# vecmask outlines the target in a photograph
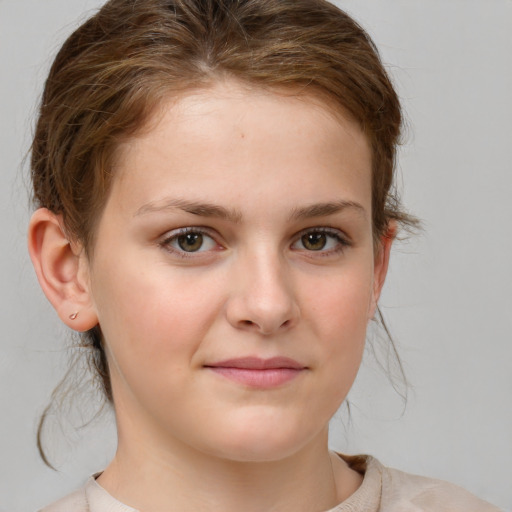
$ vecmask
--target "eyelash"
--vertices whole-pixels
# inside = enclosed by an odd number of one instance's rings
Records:
[[[179,238],[189,234],[197,234],[212,240],[217,247],[222,247],[216,241],[213,235],[207,229],[200,227],[187,227],[186,228],[182,228],[173,231],[159,243],[160,246],[172,254],[182,258],[193,258],[202,253],[208,251],[203,250],[193,251],[187,251],[178,249],[172,246],[172,242],[177,242]]]
[[[317,250],[300,249],[312,256],[319,257],[326,257],[341,253],[347,249],[347,248],[352,246],[352,242],[337,229],[325,227],[318,227],[316,228],[308,228],[299,233],[292,246],[301,241],[304,236],[310,234],[321,234],[325,235],[329,238],[334,239],[337,243],[336,247],[326,250],[321,249]]]
[[[326,250],[321,249],[317,250],[309,250],[305,248],[298,249],[291,249],[303,251],[312,255],[323,257],[341,253],[352,245],[348,238],[340,233],[337,229],[325,227],[318,227],[316,228],[309,228],[305,229],[298,234],[291,245],[292,248],[295,244],[300,243],[303,237],[309,234],[322,234],[336,241],[336,247]],[[209,238],[218,248],[222,247],[216,240],[209,230],[202,227],[186,227],[173,231],[160,242],[159,246],[176,256],[183,258],[193,258],[205,252],[209,252],[210,249],[193,251],[187,251],[173,247],[171,243],[177,242],[179,238],[189,234],[197,234]]]

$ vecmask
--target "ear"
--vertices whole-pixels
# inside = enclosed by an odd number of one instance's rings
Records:
[[[390,221],[385,233],[381,237],[375,250],[374,269],[374,275],[372,295],[369,311],[369,319],[373,318],[377,309],[379,299],[386,277],[388,269],[391,248],[397,232],[397,225],[395,221]]]
[[[93,304],[89,286],[89,267],[85,252],[80,244],[70,242],[65,234],[61,215],[56,215],[45,208],[40,208],[33,213],[29,226],[28,237],[28,250],[41,288],[63,322],[72,329],[82,332],[90,329],[99,323]]]

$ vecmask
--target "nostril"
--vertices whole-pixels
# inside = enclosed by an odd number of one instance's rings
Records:
[[[241,320],[238,326],[242,326],[246,328],[253,329],[262,330],[260,331],[264,334],[269,334],[273,331],[272,330],[268,332],[264,331],[258,323],[250,320]],[[289,320],[285,320],[279,327],[280,329],[285,328],[287,328],[293,323]]]

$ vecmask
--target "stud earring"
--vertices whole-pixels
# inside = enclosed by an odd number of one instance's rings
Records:
[[[76,312],[74,313],[70,315],[69,314],[69,319],[71,320],[75,320],[77,318],[78,314],[78,312]]]

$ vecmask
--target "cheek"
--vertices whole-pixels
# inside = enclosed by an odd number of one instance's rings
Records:
[[[97,295],[102,298],[98,304],[100,324],[106,344],[117,413],[125,409],[131,412],[135,404],[144,404],[143,408],[156,416],[169,413],[166,403],[185,408],[192,406],[193,402],[183,403],[185,399],[184,389],[193,389],[195,356],[212,324],[218,316],[222,303],[215,280],[194,280],[175,272],[171,275],[165,268],[154,267],[152,271],[135,272],[133,267],[124,266],[110,269],[97,277]]]
[[[316,341],[317,364],[324,367],[324,388],[329,391],[329,399],[336,410],[347,394],[357,374],[363,354],[369,317],[369,307],[371,302],[373,277],[370,272],[360,272],[320,282],[316,286],[315,298],[310,300],[310,316],[307,320],[312,327],[313,337]]]
[[[98,298],[96,302],[100,326],[111,354],[123,370],[133,366],[138,371],[143,371],[163,365],[180,364],[180,356],[191,358],[222,306],[222,300],[215,280],[193,279],[184,272],[172,272],[160,264],[150,265],[151,270],[139,270],[137,265],[125,263],[117,266],[100,266],[95,278],[94,296]]]
[[[314,297],[309,297],[311,320],[318,331],[319,339],[335,340],[350,344],[352,340],[357,341],[363,332],[363,338],[369,319],[372,300],[373,277],[371,273],[362,271],[328,279],[315,283],[314,287],[315,291]],[[338,346],[339,342],[333,345]]]

